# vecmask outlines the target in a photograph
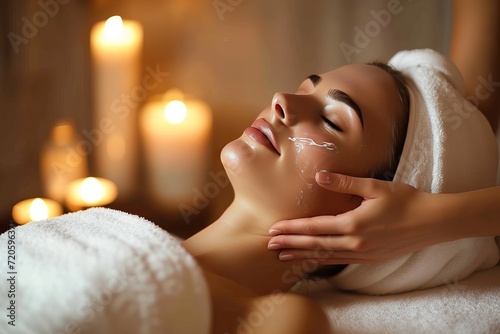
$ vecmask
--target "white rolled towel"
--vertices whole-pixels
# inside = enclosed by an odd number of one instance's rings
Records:
[[[94,208],[24,225],[0,235],[0,249],[6,249],[9,239],[15,242],[15,257],[12,268],[7,268],[7,261],[0,261],[0,268],[3,273],[15,271],[13,289],[15,296],[8,297],[9,284],[0,284],[0,307],[5,311],[12,300],[15,304],[14,326],[9,324],[4,314],[0,326],[0,333],[23,334],[33,333],[46,334],[72,333],[111,334],[115,333],[146,334],[166,333],[179,334],[209,334],[211,329],[211,301],[208,287],[201,269],[190,254],[168,233],[145,219],[120,211],[102,208]]]

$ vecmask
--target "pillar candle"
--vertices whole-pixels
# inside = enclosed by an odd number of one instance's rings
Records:
[[[167,208],[192,200],[196,190],[201,191],[207,175],[212,123],[212,114],[208,105],[204,101],[193,99],[171,99],[167,98],[154,99],[146,104],[141,112],[140,119],[140,127],[143,137],[146,169],[149,188],[154,199],[163,206]]]
[[[141,25],[137,22],[128,20],[123,20],[118,16],[113,16],[106,21],[98,22],[93,26],[90,37],[93,68],[92,88],[94,104],[94,128],[91,136],[94,146],[94,153],[95,170],[98,175],[111,180],[117,185],[120,195],[126,197],[131,194],[134,189],[134,182],[136,175],[137,153],[137,131],[136,127],[137,103],[129,97],[134,94],[134,88],[140,84],[141,55],[143,39],[143,33]]]

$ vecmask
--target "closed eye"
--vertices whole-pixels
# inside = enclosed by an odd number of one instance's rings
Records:
[[[321,116],[322,118],[328,126],[337,131],[342,132],[342,129],[334,123],[331,120],[324,116]]]

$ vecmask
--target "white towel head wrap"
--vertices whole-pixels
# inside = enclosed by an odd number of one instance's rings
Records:
[[[457,192],[471,190],[495,185],[498,160],[498,151],[495,138],[486,119],[480,111],[464,97],[464,83],[460,72],[450,60],[434,50],[426,49],[422,50],[403,51],[396,54],[389,62],[392,67],[402,72],[407,81],[410,94],[410,114],[406,140],[394,180],[410,184],[422,190],[435,193],[442,192]]]

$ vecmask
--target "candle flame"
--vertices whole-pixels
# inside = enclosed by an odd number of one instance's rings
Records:
[[[103,186],[101,184],[97,179],[93,177],[89,177],[84,180],[83,181],[80,188],[80,193],[84,201],[88,203],[97,203],[102,199],[104,192]]]
[[[167,121],[173,124],[178,124],[184,121],[187,115],[187,110],[185,105],[182,101],[176,100],[174,100],[169,102],[166,106],[164,110],[164,116]]]
[[[35,198],[32,202],[29,210],[32,221],[40,220],[48,218],[48,208],[45,202],[40,198]]]
[[[104,34],[110,39],[118,39],[122,36],[123,32],[123,21],[121,17],[119,16],[112,16],[106,20],[104,27]]]

